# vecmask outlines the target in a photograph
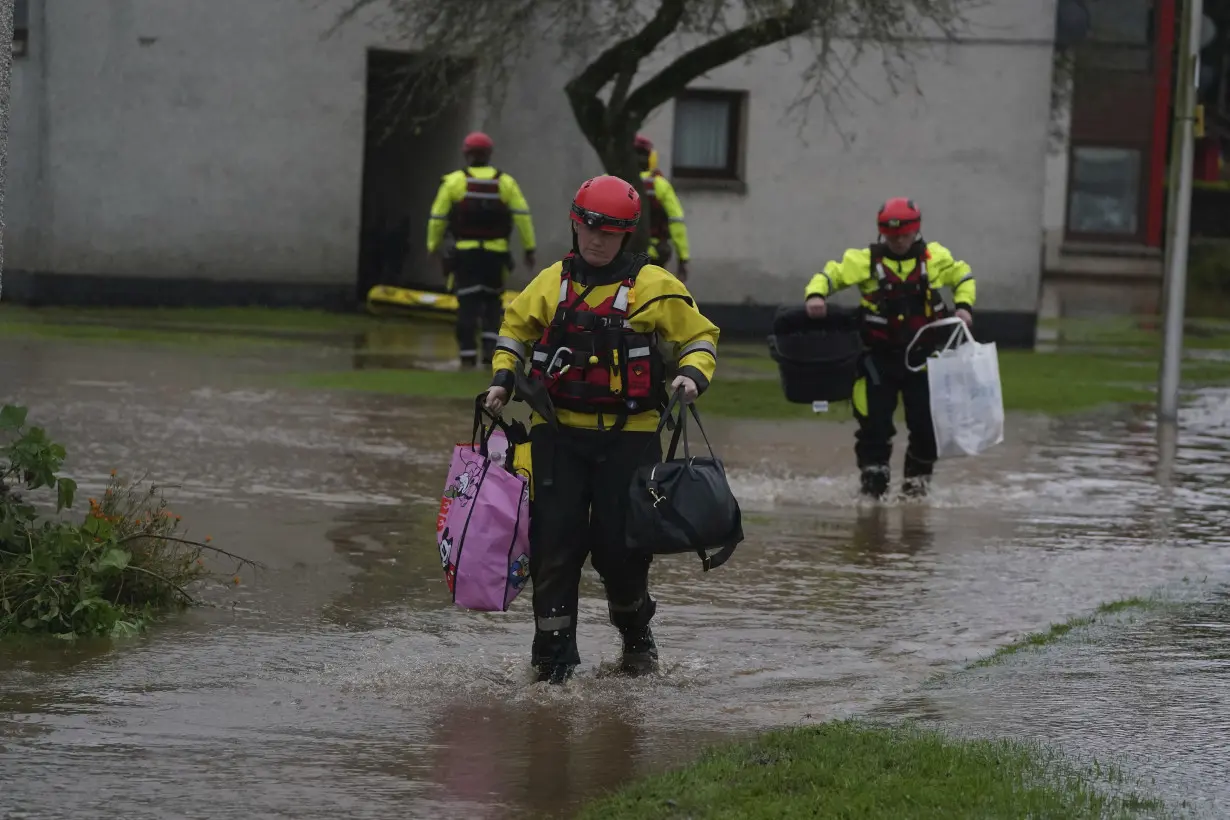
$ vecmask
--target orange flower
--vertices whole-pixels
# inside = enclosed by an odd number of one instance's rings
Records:
[[[240,578],[237,574],[233,579],[233,581],[235,585],[239,585],[240,583]]]
[[[206,536],[205,540],[204,538],[205,543],[209,543],[213,541],[212,536]]]
[[[113,477],[114,477],[118,474],[116,469],[112,469],[109,474]]]

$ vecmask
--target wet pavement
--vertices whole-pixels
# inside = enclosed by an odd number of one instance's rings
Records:
[[[1062,750],[1070,760],[1118,773],[1108,779],[1107,788],[1123,788],[1120,778],[1143,793],[1159,797],[1180,815],[1218,818],[1230,815],[1230,757],[1226,745],[1230,732],[1230,598],[1224,592],[1200,600],[1155,611],[1121,613],[1105,622],[1076,630],[1053,645],[1013,655],[994,665],[952,677],[875,711],[879,716],[911,717],[963,735],[986,735],[990,726],[998,734],[1040,742]]]
[[[31,419],[67,446],[82,497],[101,490],[111,469],[148,474],[162,484],[192,532],[268,565],[236,589],[211,593],[218,608],[194,610],[138,639],[106,645],[0,652],[0,818],[442,817],[564,817],[581,802],[634,778],[692,758],[705,745],[775,725],[864,713],[1027,632],[1088,612],[1102,601],[1230,579],[1230,393],[1211,391],[1186,412],[1171,468],[1159,478],[1154,430],[1133,411],[1063,420],[1011,417],[1007,443],[984,457],[941,465],[936,491],[928,502],[866,506],[856,500],[849,424],[711,421],[706,424],[744,507],[747,538],[728,566],[706,575],[689,555],[658,560],[652,578],[664,671],[659,679],[630,681],[606,674],[619,651],[592,569],[582,585],[582,677],[564,689],[532,685],[527,660],[532,627],[527,593],[505,614],[466,613],[450,605],[432,539],[451,443],[469,433],[468,403],[276,388],[275,377],[295,368],[349,368],[357,359],[351,349],[290,347],[248,356],[150,347],[12,341],[0,371],[7,399],[28,405]],[[970,708],[972,723],[1013,724]],[[1016,720],[1028,724],[1026,698]]]

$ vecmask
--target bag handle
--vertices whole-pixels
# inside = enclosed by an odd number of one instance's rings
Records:
[[[486,408],[485,403],[487,392],[476,395],[474,418],[471,436],[471,449],[475,450],[474,443],[478,443],[477,453],[485,457],[489,456],[489,441],[491,436],[497,428],[504,432],[511,446],[519,443],[523,443],[523,439],[528,440],[524,434],[524,427],[517,422],[519,430],[515,429],[502,419]],[[491,425],[484,425],[483,420],[485,414],[491,421]]]
[[[905,355],[905,366],[912,372],[918,372],[926,368],[926,357],[918,367],[910,365],[910,352],[925,332],[942,327],[956,325],[943,346],[938,352],[941,353],[946,352],[954,348],[960,336],[962,342],[973,342],[974,338],[963,320],[958,317],[950,317],[931,322],[920,328],[906,348]]]
[[[686,412],[682,400],[682,387],[673,396],[664,418],[668,418],[671,408],[679,404],[679,414],[677,424],[666,455],[666,461],[670,461],[675,458],[681,437],[683,442],[684,458],[690,460],[691,456],[687,433],[687,415],[689,411],[701,433],[711,458],[718,460],[706,433],[694,403],[686,403]],[[662,423],[659,424],[659,433],[662,428]]]

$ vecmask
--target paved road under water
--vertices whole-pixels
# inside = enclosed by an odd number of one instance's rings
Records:
[[[0,652],[0,815],[7,818],[452,817],[483,818],[565,816],[582,801],[635,777],[690,759],[706,744],[775,725],[863,713],[1028,631],[1089,611],[1101,601],[1230,576],[1229,396],[1211,392],[1187,412],[1172,471],[1159,482],[1153,428],[1131,413],[1070,420],[1011,418],[1008,441],[988,456],[942,465],[934,496],[924,503],[863,506],[855,498],[849,424],[709,421],[708,428],[745,508],[747,540],[729,565],[706,576],[688,555],[658,561],[652,577],[664,671],[659,679],[630,681],[605,674],[619,651],[591,570],[582,587],[582,677],[563,689],[532,685],[527,659],[532,627],[527,594],[505,615],[466,613],[449,604],[433,542],[434,520],[451,443],[469,432],[467,403],[268,388],[269,377],[295,367],[348,367],[347,352],[276,350],[267,359],[139,347],[15,341],[0,368],[7,398],[30,406],[30,418],[66,445],[83,496],[100,492],[111,469],[147,473],[163,484],[193,533],[264,562],[269,568],[212,597],[222,607],[193,610],[141,638],[109,645]]]

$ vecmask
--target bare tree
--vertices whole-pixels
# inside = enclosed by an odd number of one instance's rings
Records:
[[[421,50],[415,76],[406,78],[406,100],[415,96],[415,88],[430,87],[438,93],[443,72],[449,71],[458,57],[474,58],[476,87],[489,99],[498,99],[518,64],[543,43],[558,43],[580,69],[564,87],[576,121],[608,172],[641,187],[632,138],[648,116],[707,73],[767,46],[806,47],[811,51],[799,74],[798,94],[786,114],[805,112],[813,101],[820,98],[827,108],[855,88],[849,69],[869,53],[877,56],[894,91],[904,84],[917,88],[909,69],[919,47],[934,40],[954,40],[965,22],[965,12],[983,0],[349,0],[338,26],[366,10],[383,9],[390,21]],[[643,70],[660,52],[679,55],[646,76]],[[438,96],[440,108],[448,103]]]

